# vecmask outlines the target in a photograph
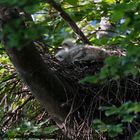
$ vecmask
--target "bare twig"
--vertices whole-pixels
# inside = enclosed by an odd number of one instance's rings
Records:
[[[80,38],[83,42],[85,44],[90,44],[89,40],[87,38],[81,30],[69,15],[62,9],[61,5],[57,3],[53,0],[47,0],[48,5],[49,4],[55,9],[59,12],[60,12],[61,17],[70,25],[73,30]]]
[[[4,115],[2,119],[0,121],[2,122],[3,121],[2,125],[3,123],[3,127],[7,125],[10,120],[14,118],[13,117],[17,114],[14,114],[19,110],[23,108],[27,103],[33,99],[35,98],[33,96],[29,96],[24,102],[24,103],[20,105],[15,109],[11,111]],[[5,121],[3,120],[7,115],[7,119]]]

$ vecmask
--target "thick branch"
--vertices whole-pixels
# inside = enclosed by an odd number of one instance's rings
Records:
[[[86,36],[84,34],[81,30],[69,15],[62,9],[61,5],[60,5],[53,0],[47,0],[48,5],[49,4],[55,9],[59,12],[60,12],[61,17],[68,23],[76,34],[79,35],[79,36],[83,42],[85,44],[89,44],[90,46],[90,43]]]

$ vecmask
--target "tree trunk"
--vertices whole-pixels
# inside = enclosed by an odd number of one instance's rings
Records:
[[[55,121],[61,125],[63,122],[69,110],[68,107],[62,107],[61,104],[66,101],[66,90],[61,82],[55,73],[52,72],[49,68],[44,62],[34,44],[34,43],[29,40],[24,39],[24,42],[21,43],[16,46],[12,46],[11,48],[9,41],[10,34],[14,34],[14,32],[11,33],[10,31],[4,29],[8,28],[7,27],[13,30],[16,35],[16,31],[26,29],[25,23],[22,21],[18,26],[15,21],[20,19],[21,18],[16,9],[12,9],[3,7],[0,7],[0,23],[3,35],[2,42],[4,45],[4,47],[12,62],[21,77],[28,86],[32,93],[39,99],[43,106],[47,109],[48,113],[52,116]]]

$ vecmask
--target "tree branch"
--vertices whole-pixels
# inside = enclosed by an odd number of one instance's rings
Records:
[[[84,34],[81,30],[69,15],[62,9],[61,5],[60,5],[53,0],[47,0],[48,5],[49,4],[55,9],[59,12],[60,12],[61,17],[68,23],[73,30],[80,38],[83,42],[85,44],[89,44],[90,46],[90,43],[86,36]]]

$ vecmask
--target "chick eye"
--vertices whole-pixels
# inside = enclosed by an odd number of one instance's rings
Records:
[[[69,44],[66,43],[62,44],[67,46]]]
[[[61,55],[59,55],[59,58],[63,58],[63,56]]]

